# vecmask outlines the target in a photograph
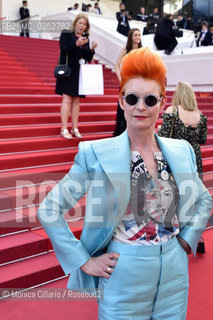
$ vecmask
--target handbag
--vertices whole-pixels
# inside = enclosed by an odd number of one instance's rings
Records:
[[[66,79],[70,78],[71,74],[71,69],[68,64],[68,54],[66,54],[66,64],[60,64],[60,60],[54,70],[54,74],[55,78],[60,79]]]

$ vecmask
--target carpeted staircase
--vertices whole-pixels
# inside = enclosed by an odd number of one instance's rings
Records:
[[[0,168],[0,262],[1,266],[0,281],[0,288],[28,288],[65,276],[56,258],[49,240],[36,217],[36,212],[39,204],[48,192],[69,170],[73,162],[79,143],[79,139],[67,140],[60,137],[60,109],[61,97],[54,94],[55,80],[53,76],[53,71],[57,62],[59,50],[57,41],[30,39],[7,36],[0,36]],[[112,136],[115,123],[117,104],[118,82],[115,74],[108,69],[104,68],[104,78],[105,92],[104,96],[92,96],[81,100],[81,106],[79,128],[84,140],[100,139]],[[208,137],[207,144],[202,149],[204,172],[204,181],[213,196],[213,94],[197,93],[198,106],[208,118]],[[79,238],[83,223],[85,199],[81,199],[80,203],[67,213],[65,217],[75,235]],[[167,104],[171,102],[172,93],[168,93]]]

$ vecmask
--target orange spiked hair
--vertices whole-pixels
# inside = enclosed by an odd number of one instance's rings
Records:
[[[126,82],[131,79],[137,77],[143,77],[143,78],[156,81],[160,85],[161,91],[161,96],[165,97],[166,86],[167,82],[166,73],[166,68],[164,63],[158,53],[154,52],[147,47],[132,50],[122,58],[122,63],[120,75],[121,77],[119,94],[122,95]]]

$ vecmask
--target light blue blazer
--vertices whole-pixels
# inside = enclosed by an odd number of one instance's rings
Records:
[[[98,278],[89,276],[79,268],[92,256],[98,256],[104,252],[116,228],[121,221],[130,199],[130,142],[126,131],[121,135],[114,138],[79,143],[79,151],[75,158],[74,164],[69,172],[55,187],[47,196],[39,207],[38,214],[39,219],[52,243],[58,260],[66,274],[71,274],[68,284],[68,288],[72,289],[97,287]],[[193,149],[187,141],[159,137],[156,135],[157,142],[171,169],[179,189],[180,197],[177,213],[180,227],[180,236],[187,241],[195,254],[198,241],[206,226],[212,207],[212,199],[208,191],[199,178],[197,173],[195,155]],[[63,218],[65,212],[76,204],[76,202],[87,192],[87,201],[84,225],[80,240],[76,239]]]

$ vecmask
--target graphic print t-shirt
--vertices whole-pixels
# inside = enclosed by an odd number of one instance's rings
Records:
[[[139,151],[131,151],[131,157],[130,169],[131,171],[131,192],[130,201],[122,221],[116,229],[112,239],[114,241],[136,245],[150,245],[157,244],[168,241],[175,235],[179,234],[179,227],[176,212],[176,208],[178,203],[179,197],[178,189],[173,176],[166,160],[163,156],[162,152],[158,152],[154,153],[154,158],[157,163],[158,169],[158,175],[155,181],[149,173]]]

